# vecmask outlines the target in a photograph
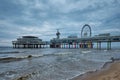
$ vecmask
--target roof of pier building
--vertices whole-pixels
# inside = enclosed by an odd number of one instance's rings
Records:
[[[39,37],[33,36],[22,36],[22,38],[37,38]]]

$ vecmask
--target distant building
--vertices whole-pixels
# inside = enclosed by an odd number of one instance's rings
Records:
[[[105,37],[110,36],[110,33],[102,33],[104,34],[94,35],[100,37]]]
[[[75,35],[71,35],[69,36],[67,37],[69,38],[79,38]]]
[[[37,38],[39,37],[33,36],[22,36],[22,38],[17,38],[17,40],[16,41],[12,41],[13,47],[16,48],[41,48],[41,46],[46,44],[46,42],[43,42],[42,39]]]

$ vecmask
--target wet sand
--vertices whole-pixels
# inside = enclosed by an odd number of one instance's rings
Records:
[[[93,72],[94,71],[90,72],[89,72],[85,74],[78,76],[70,80],[120,80],[120,61],[113,61],[115,62],[107,63],[105,64],[101,70]]]

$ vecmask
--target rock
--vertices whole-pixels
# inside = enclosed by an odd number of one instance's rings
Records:
[[[33,55],[28,55],[28,58],[31,58],[32,56]]]

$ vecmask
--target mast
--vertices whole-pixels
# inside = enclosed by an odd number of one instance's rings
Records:
[[[57,30],[57,34],[56,32],[57,39],[60,39],[60,33],[58,28]]]

